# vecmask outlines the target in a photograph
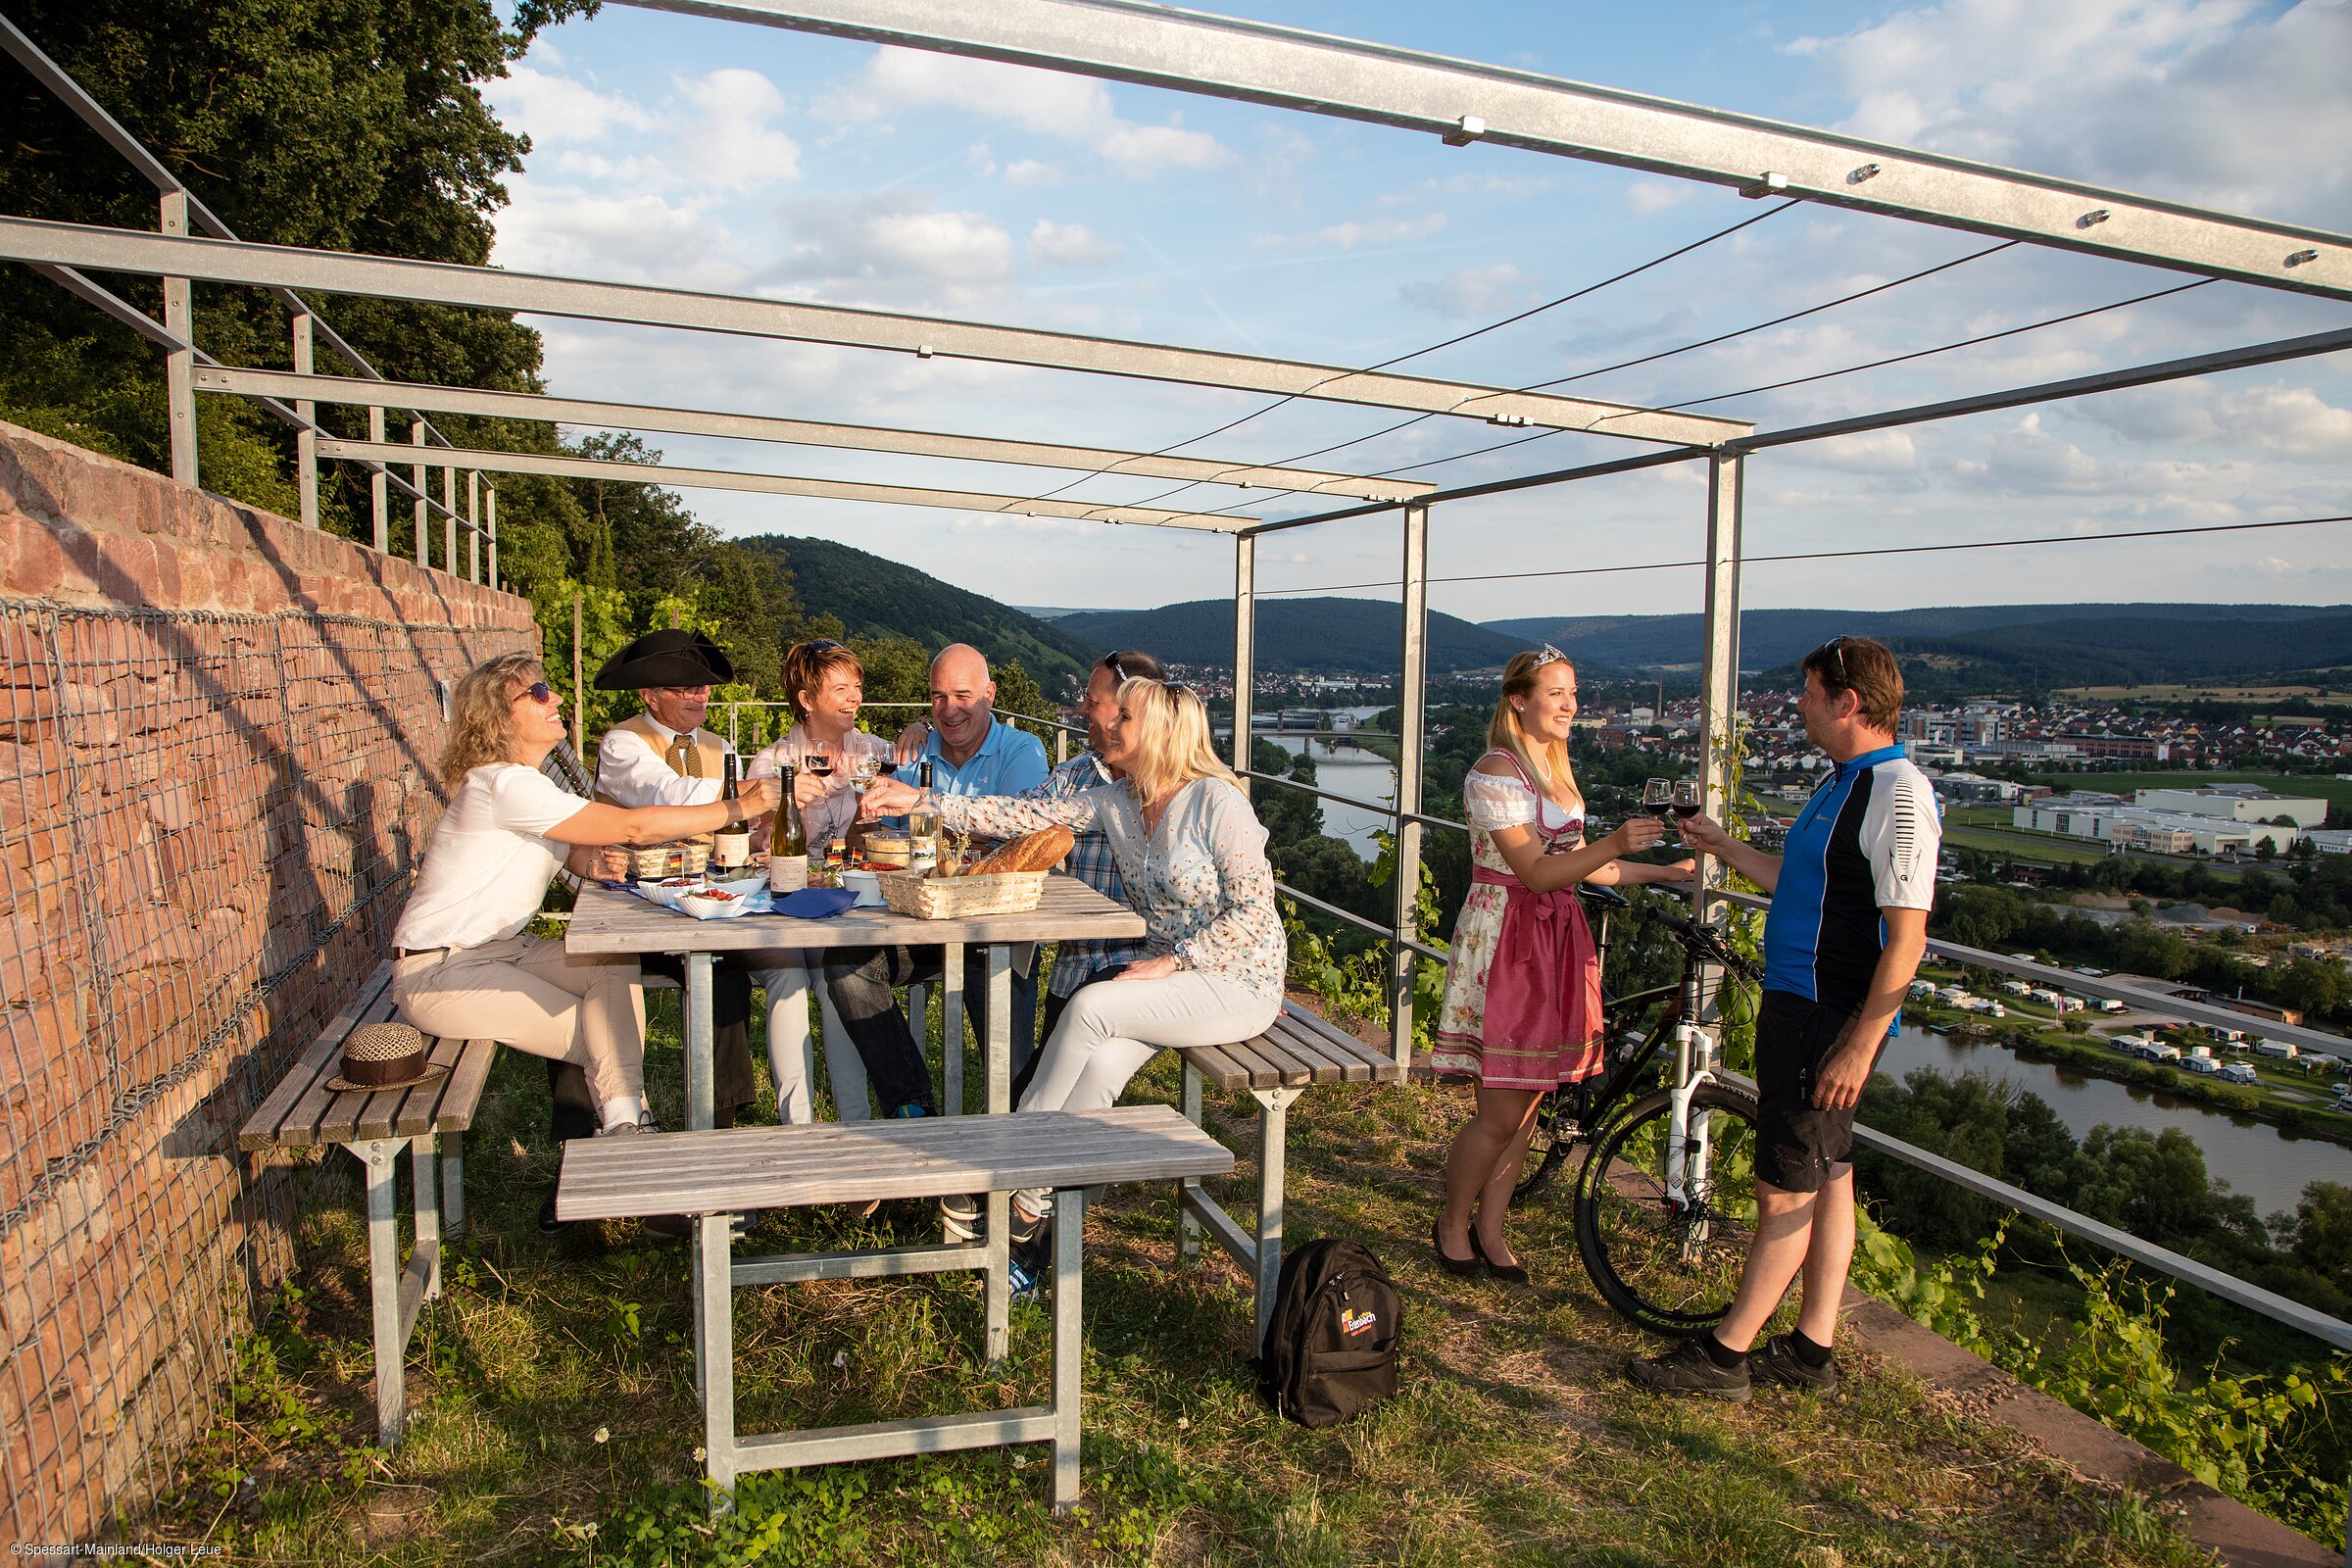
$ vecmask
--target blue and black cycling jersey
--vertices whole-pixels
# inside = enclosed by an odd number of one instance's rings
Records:
[[[1860,1011],[1886,942],[1883,908],[1930,908],[1941,832],[1934,790],[1898,743],[1838,762],[1818,787],[1787,836],[1779,877],[1765,925],[1765,989],[1783,991],[1850,1013]]]

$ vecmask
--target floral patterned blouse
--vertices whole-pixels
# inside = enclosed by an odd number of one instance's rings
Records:
[[[1075,832],[1102,831],[1107,839],[1129,903],[1147,921],[1146,947],[1152,956],[1176,956],[1190,968],[1233,980],[1267,1000],[1281,1001],[1287,969],[1287,941],[1277,910],[1272,869],[1265,854],[1266,833],[1242,791],[1222,779],[1197,779],[1178,789],[1155,832],[1146,832],[1141,804],[1125,782],[1108,783],[1057,801],[936,795],[944,824],[961,831],[1004,839],[1060,823]]]

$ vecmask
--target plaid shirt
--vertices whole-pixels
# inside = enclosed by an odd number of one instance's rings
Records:
[[[1147,954],[1144,940],[1061,942],[1048,988],[1052,996],[1068,997],[1101,968],[1141,959]],[[1123,884],[1103,832],[1090,831],[1077,837],[1068,859],[1069,869],[1106,897],[1126,904]],[[1053,770],[1043,784],[1011,798],[1031,800],[1065,800],[1113,781],[1111,773],[1090,749]]]

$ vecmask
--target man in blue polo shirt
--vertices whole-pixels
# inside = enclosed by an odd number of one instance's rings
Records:
[[[1832,1346],[1855,1240],[1851,1154],[1853,1111],[1923,956],[1941,829],[1932,787],[1893,739],[1904,686],[1892,654],[1872,639],[1839,636],[1806,656],[1800,710],[1809,737],[1835,763],[1788,833],[1781,856],[1766,855],[1700,815],[1682,828],[1690,847],[1719,858],[1772,895],[1764,937],[1766,969],[1755,1042],[1759,1113],[1755,1161],[1756,1232],[1739,1291],[1722,1324],[1666,1353],[1629,1363],[1631,1380],[1652,1391],[1744,1400],[1756,1379],[1827,1393],[1838,1384]],[[1795,1329],[1750,1348],[1801,1272],[1801,1303]]]
[[[904,781],[916,783],[922,763],[929,762],[932,789],[966,796],[1010,796],[1042,785],[1049,773],[1044,747],[1035,737],[994,717],[995,687],[984,656],[966,644],[943,648],[930,666],[931,725],[916,760],[896,770]],[[928,1064],[894,993],[894,987],[939,980],[944,969],[942,949],[835,949],[825,961],[826,984],[837,1010],[865,1066],[878,1116],[925,1115],[937,1112]],[[1009,1030],[1016,1073],[1034,1050],[1035,974],[1033,960],[1013,973]],[[988,1005],[985,949],[966,948],[963,987],[972,1023],[985,1040]]]

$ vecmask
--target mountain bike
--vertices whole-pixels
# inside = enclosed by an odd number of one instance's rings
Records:
[[[1661,1334],[1690,1337],[1712,1327],[1727,1313],[1744,1266],[1756,1211],[1753,1185],[1757,1107],[1752,1094],[1719,1079],[1720,1024],[1706,1021],[1707,986],[1759,980],[1757,966],[1733,950],[1717,927],[1652,906],[1644,917],[1666,930],[1681,957],[1680,974],[1671,984],[1604,1001],[1604,1041],[1610,1042],[1608,1066],[1598,1077],[1559,1088],[1541,1102],[1514,1202],[1543,1194],[1580,1147],[1589,1149],[1575,1183],[1575,1231],[1580,1256],[1604,1300],[1628,1319]],[[1630,902],[1610,888],[1582,889],[1604,958],[1610,914],[1630,910]],[[1656,1068],[1669,1044],[1673,1047],[1663,1083]]]

